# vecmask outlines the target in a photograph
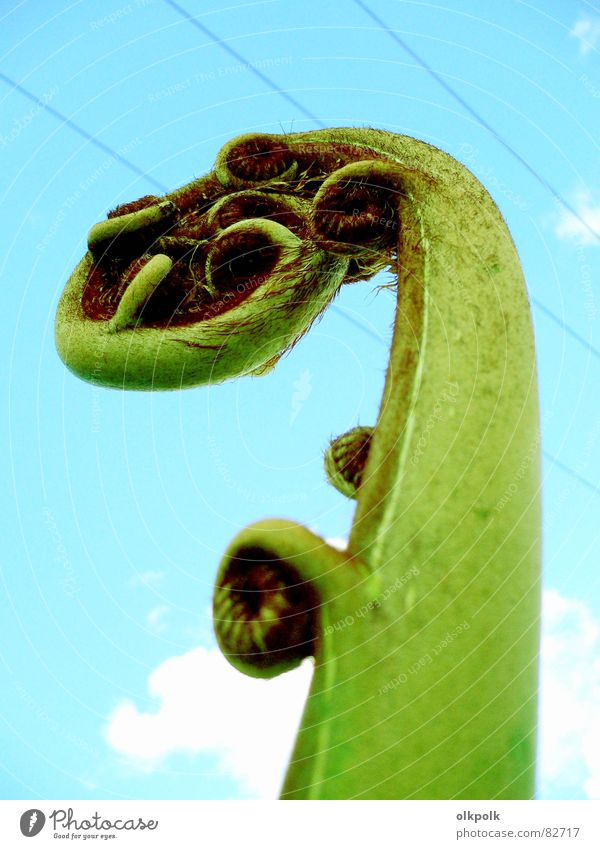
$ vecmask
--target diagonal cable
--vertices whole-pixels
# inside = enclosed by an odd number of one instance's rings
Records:
[[[596,485],[583,476],[578,472],[566,465],[547,450],[543,450],[541,455],[562,471],[572,477],[585,487],[597,495],[600,495],[600,486]],[[344,310],[333,305],[333,308],[345,319],[350,323],[354,325],[381,344],[387,347],[387,342],[382,338],[361,322],[348,315]],[[587,344],[583,339],[573,332],[571,332],[579,342],[591,349],[595,356],[600,357],[600,353]],[[548,313],[554,320],[558,319],[541,305],[543,311]],[[559,321],[560,323],[568,333],[571,329]]]
[[[547,451],[545,450],[541,452],[545,458],[564,472],[573,477],[573,478],[596,494],[600,496],[600,488],[563,463]]]
[[[168,191],[166,186],[145,172],[128,159],[106,144],[97,139],[85,129],[17,82],[13,80],[4,73],[0,72],[0,79],[72,130],[137,175],[144,178],[163,193]],[[596,358],[600,359],[600,352],[579,334],[573,328],[537,299],[533,297],[531,299],[535,306],[558,325],[561,329],[593,354]],[[333,309],[368,335],[376,339],[377,335],[359,320],[351,318],[338,307],[333,304]],[[286,93],[265,75],[256,69],[251,68],[261,80],[265,81],[271,89],[286,97]],[[228,49],[224,42],[202,25],[197,25],[218,44]],[[192,23],[197,24],[195,20],[172,0],[165,0],[166,3],[175,7]],[[311,113],[299,104],[292,97],[291,101],[307,116],[314,117]],[[251,67],[245,58],[235,50],[232,54],[244,64]],[[313,118],[321,126],[325,126],[319,119]]]
[[[208,37],[239,62],[243,64],[258,78],[273,91],[280,95],[305,116],[316,123],[321,127],[325,127],[325,124],[291,95],[279,87],[276,83],[254,66],[224,40],[220,38],[174,0],[163,0],[166,4],[172,8],[185,20]]]
[[[596,236],[599,236],[568,202],[563,199],[544,178],[527,163],[497,132],[494,128],[490,125],[425,62],[401,39],[361,0],[354,0],[420,64],[486,129],[545,187],[559,200],[562,205]],[[184,19],[207,35],[217,44],[250,69],[256,76],[273,90],[295,105],[303,114],[311,118],[322,127],[326,125],[300,103],[290,96],[265,74],[254,68],[243,55],[233,49],[221,38],[198,21],[174,0],[164,0],[165,3],[175,9]],[[563,320],[537,299],[532,297],[532,302],[569,335],[587,349],[596,357],[600,358],[600,352],[595,348]],[[357,320],[352,321],[370,336],[377,336]],[[344,317],[350,321],[348,317],[344,312]],[[341,314],[340,308],[334,307]]]
[[[401,47],[457,102],[514,157],[534,178],[539,183],[551,193],[555,199],[589,231],[596,239],[600,239],[600,233],[592,227],[590,223],[582,217],[569,202],[565,200],[552,184],[528,163],[481,114],[476,111],[462,96],[394,31],[362,0],[353,1],[373,20]]]
[[[600,351],[578,333],[569,325],[535,297],[530,297],[536,308],[537,308],[561,328],[567,334],[590,352],[595,357],[600,360]]]
[[[66,126],[137,175],[144,178],[163,193],[167,191],[166,187],[125,157],[98,139],[62,113],[39,98],[26,88],[0,71],[0,79]]]
[[[0,79],[61,122],[65,126],[72,130],[120,163],[137,175],[147,180],[165,194],[168,188],[146,173],[132,162],[112,148],[94,137],[93,135],[5,74],[0,71]],[[314,120],[321,126],[325,125],[257,69],[252,68],[240,53],[232,50],[206,28],[198,24],[200,29],[229,52],[246,65],[273,90],[279,93],[296,106],[304,114]],[[536,299],[532,299],[540,309],[555,321],[559,326],[596,356],[600,358],[600,353],[570,327]],[[600,495],[600,488],[560,461],[548,452],[544,450],[543,455],[559,468],[596,494]],[[350,316],[342,309],[333,304],[333,309],[346,320],[359,328],[376,341],[384,342],[377,334],[361,322]],[[194,25],[198,22],[171,0],[164,1],[175,8]]]

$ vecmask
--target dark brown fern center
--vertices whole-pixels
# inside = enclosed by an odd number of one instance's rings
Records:
[[[222,649],[228,657],[245,666],[254,668],[253,673],[260,676],[271,677],[296,666],[306,657],[313,655],[315,650],[316,618],[318,614],[319,600],[311,584],[302,580],[292,565],[257,547],[241,549],[230,562],[215,590],[213,601],[213,612],[217,636]]]
[[[174,202],[151,196],[117,207],[109,215],[109,220],[162,204],[165,208],[163,219],[138,231],[125,232],[90,246],[94,260],[82,293],[82,308],[87,318],[100,321],[111,321],[128,286],[156,253],[168,256],[173,265],[161,284],[149,296],[138,315],[140,325],[159,328],[189,326],[235,308],[266,281],[282,258],[282,246],[261,229],[235,230],[234,225],[258,219],[275,221],[301,240],[310,241],[327,250],[352,254],[355,246],[356,257],[350,259],[346,281],[365,279],[390,262],[390,249],[395,247],[398,226],[396,212],[397,188],[382,178],[347,180],[329,190],[324,198],[314,200],[326,177],[328,167],[337,168],[352,160],[348,154],[342,159],[315,145],[314,157],[304,149],[301,166],[284,147],[258,151],[256,144],[249,144],[227,161],[234,180],[272,181],[258,189],[246,188],[232,192],[211,175],[187,192],[178,192]],[[362,152],[354,149],[352,159],[360,162]],[[383,258],[378,253],[387,249],[388,256]]]

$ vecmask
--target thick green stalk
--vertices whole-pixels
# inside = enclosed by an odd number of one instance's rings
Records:
[[[293,667],[306,655],[316,658],[313,682],[282,794],[284,798],[525,798],[533,796],[539,603],[539,442],[534,348],[526,293],[516,253],[505,224],[489,195],[468,171],[445,153],[413,139],[373,130],[338,129],[282,136],[243,135],[222,148],[213,173],[161,199],[149,198],[121,209],[124,224],[95,225],[88,253],[70,280],[57,313],[57,345],[68,366],[86,380],[128,388],[174,388],[267,371],[322,311],[343,283],[367,278],[391,263],[398,277],[394,333],[382,405],[375,429],[357,428],[333,442],[325,465],[331,482],[358,503],[347,552],[339,552],[294,523],[268,520],[241,531],[222,558],[214,596],[215,628],[222,649],[233,664],[249,674],[267,677]]]
[[[317,660],[314,681],[284,791],[285,797],[358,798],[531,798],[534,780],[539,587],[538,423],[534,349],[527,301],[515,249],[495,206],[481,190],[470,197],[458,167],[445,184],[427,187],[402,203],[401,271],[395,329],[384,397],[360,491],[348,549],[367,564],[379,581],[359,585],[353,594],[328,607],[328,624],[338,625]],[[382,603],[362,617],[356,614],[376,598]],[[390,593],[400,577],[406,583]]]

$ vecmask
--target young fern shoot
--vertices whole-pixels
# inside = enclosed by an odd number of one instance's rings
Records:
[[[179,389],[267,371],[309,329],[344,283],[365,280],[387,266],[396,273],[397,306],[386,382],[377,423],[350,430],[333,441],[324,458],[328,480],[357,505],[346,551],[338,551],[305,528],[285,520],[264,520],[245,529],[230,544],[219,567],[214,594],[214,623],[219,644],[232,665],[248,674],[268,678],[314,657],[313,680],[281,798],[477,799],[532,798],[534,777],[539,613],[539,435],[535,356],[528,301],[516,251],[498,209],[480,183],[456,160],[421,141],[383,131],[343,128],[285,135],[248,134],[224,145],[211,173],[162,198],[146,197],[117,209],[89,232],[89,250],[71,276],[58,307],[56,342],[65,364],[84,380],[124,389]]]

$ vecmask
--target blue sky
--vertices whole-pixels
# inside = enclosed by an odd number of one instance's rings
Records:
[[[344,538],[353,510],[324,481],[321,456],[328,439],[357,423],[373,424],[382,388],[394,301],[370,283],[349,287],[320,323],[268,377],[178,393],[120,393],[84,385],[66,371],[54,351],[53,322],[59,292],[84,250],[87,230],[118,203],[183,184],[209,170],[222,143],[242,132],[314,129],[318,126],[374,126],[427,140],[465,162],[493,193],[519,249],[530,293],[537,343],[544,453],[544,640],[539,797],[600,799],[600,580],[597,519],[600,506],[600,337],[599,320],[600,224],[600,9],[596,3],[561,0],[416,2],[350,0],[180,3],[207,31],[194,26],[167,0],[29,2],[0,6],[0,141],[3,232],[0,349],[4,406],[0,426],[5,473],[0,513],[5,552],[0,589],[0,668],[2,676],[0,791],[1,798],[231,798],[275,795],[309,679],[309,667],[270,683],[250,681],[230,670],[215,650],[209,611],[212,582],[221,553],[237,529],[267,515],[295,518],[327,537]],[[521,162],[368,14],[366,4],[518,153]],[[544,181],[572,206],[576,216],[561,206]]]

